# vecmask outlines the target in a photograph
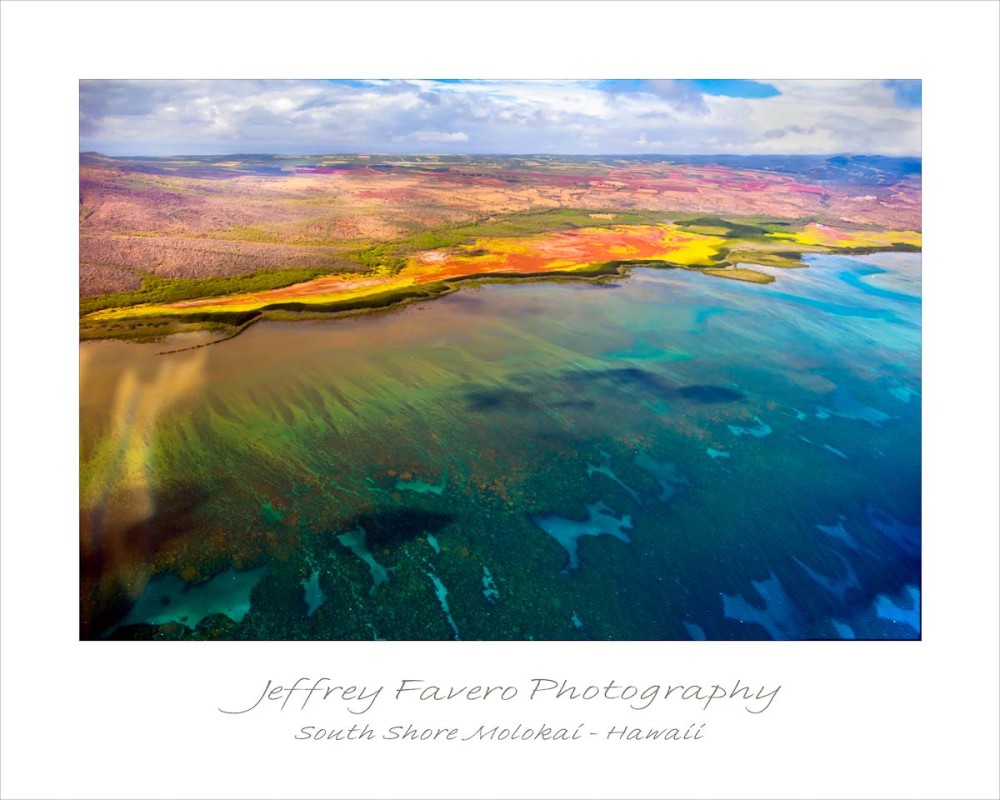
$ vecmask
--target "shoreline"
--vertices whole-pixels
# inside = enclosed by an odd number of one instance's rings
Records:
[[[394,298],[376,295],[365,302],[349,299],[327,303],[311,303],[299,301],[269,304],[251,312],[192,312],[146,318],[148,325],[167,329],[149,333],[141,330],[135,335],[136,327],[120,332],[111,332],[79,338],[80,342],[113,340],[137,343],[165,342],[169,337],[179,334],[200,331],[213,331],[222,334],[219,338],[192,346],[162,351],[157,355],[166,355],[230,341],[258,322],[271,321],[291,322],[346,318],[393,311],[418,302],[433,300],[456,292],[466,285],[510,284],[514,283],[580,281],[598,283],[618,278],[628,278],[634,268],[645,268],[696,272],[714,277],[766,286],[777,281],[774,275],[743,267],[746,261],[715,267],[693,267],[655,260],[606,262],[575,271],[552,271],[530,274],[488,273],[460,276],[434,284],[423,284],[425,291],[393,292]],[[857,256],[886,253],[923,252],[909,248],[856,248],[851,251],[804,252],[799,255],[828,255]],[[143,320],[138,317],[125,317],[115,321],[115,327],[130,320]],[[223,317],[231,316],[239,318],[233,326]],[[810,265],[802,260],[795,268],[808,269]]]
[[[97,310],[80,317],[80,341],[111,340],[157,342],[177,333],[208,330],[223,335],[212,343],[231,339],[259,320],[279,318],[285,320],[367,314],[451,294],[467,284],[576,280],[598,281],[628,276],[634,267],[695,271],[728,280],[770,285],[777,278],[768,268],[793,269],[809,268],[803,257],[815,254],[852,256],[888,252],[921,252],[919,231],[884,231],[846,232],[813,223],[793,232],[770,233],[761,228],[759,235],[704,235],[670,222],[658,225],[622,225],[553,231],[529,237],[483,238],[447,250],[413,252],[403,270],[322,276],[271,290],[215,296],[164,304],[143,304]],[[606,258],[618,254],[631,258]],[[598,258],[585,262],[587,254]]]

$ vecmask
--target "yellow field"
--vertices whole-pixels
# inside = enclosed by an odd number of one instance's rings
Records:
[[[673,223],[657,225],[623,225],[574,229],[512,238],[479,238],[473,243],[446,250],[434,250],[415,253],[397,275],[378,270],[368,274],[352,273],[326,276],[282,288],[211,298],[101,310],[83,318],[95,321],[208,312],[247,312],[282,303],[325,305],[351,301],[433,283],[474,276],[527,276],[560,272],[573,273],[611,262],[658,262],[676,266],[701,269],[720,277],[758,282],[772,280],[753,270],[725,269],[732,264],[724,259],[729,250],[737,247],[742,254],[755,251],[770,258],[772,246],[762,241],[696,232]],[[920,247],[921,233],[913,231],[841,231],[825,225],[811,224],[797,231],[766,234],[776,242],[788,242],[805,252],[849,250],[857,248],[891,248],[899,244]]]

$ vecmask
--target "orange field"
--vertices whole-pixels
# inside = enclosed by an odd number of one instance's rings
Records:
[[[724,259],[728,248],[738,244],[744,254],[748,250],[769,251],[790,247],[801,252],[867,247],[885,248],[897,243],[920,247],[920,234],[912,231],[845,232],[826,226],[809,225],[799,231],[769,234],[762,242],[693,232],[676,224],[655,225],[621,225],[575,229],[522,237],[484,238],[447,250],[432,250],[415,253],[397,275],[384,271],[371,274],[350,273],[326,276],[277,289],[170,303],[97,311],[88,318],[98,320],[196,312],[249,311],[288,302],[327,305],[471,276],[548,274],[554,272],[577,273],[602,264],[633,261],[656,262],[682,267],[715,268],[728,266]]]

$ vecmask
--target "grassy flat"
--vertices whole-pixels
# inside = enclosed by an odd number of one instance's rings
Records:
[[[733,267],[725,269],[706,269],[702,271],[706,274],[723,278],[759,284],[767,284],[772,283],[776,280],[774,276],[753,270],[742,268]]]
[[[626,272],[635,265],[697,269],[715,277],[765,284],[776,278],[738,264],[757,264],[774,267],[803,267],[799,256],[806,252],[857,252],[919,247],[920,234],[912,231],[845,231],[812,223],[771,233],[780,223],[745,224],[715,218],[653,224],[635,224],[649,214],[618,214],[561,210],[530,215],[519,214],[474,225],[462,225],[423,233],[393,244],[366,248],[356,271],[317,275],[315,270],[289,270],[187,280],[148,277],[138,290],[82,300],[81,339],[120,338],[144,341],[180,331],[209,329],[234,334],[266,312],[362,313],[447,294],[467,280],[516,280],[550,278],[593,278]],[[726,234],[698,232],[708,229]]]

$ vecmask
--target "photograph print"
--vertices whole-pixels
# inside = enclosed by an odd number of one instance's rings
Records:
[[[920,639],[921,626],[921,83],[914,80],[419,80],[83,80],[79,86],[80,638],[87,640],[525,640],[610,641]]]

